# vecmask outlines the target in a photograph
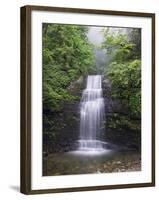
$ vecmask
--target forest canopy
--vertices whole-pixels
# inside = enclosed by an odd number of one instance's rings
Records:
[[[112,88],[112,96],[116,99],[120,100],[120,101],[130,113],[129,115],[140,119],[141,109],[141,29],[137,29],[129,28],[125,29],[119,28],[104,28],[103,32],[104,36],[104,40],[102,44],[102,48],[106,50],[106,54],[110,56],[109,63],[105,66],[104,73],[107,79],[111,82]]]
[[[100,43],[96,44],[89,39],[89,30],[97,30],[97,27],[94,29],[88,26],[68,25],[43,23],[42,32],[43,30],[43,35],[42,40],[43,48],[43,117],[44,129],[49,126],[51,134],[57,132],[58,134],[61,130],[54,130],[59,127],[59,124],[55,122],[57,118],[65,117],[66,109],[64,112],[64,105],[71,104],[72,108],[76,103],[79,104],[83,88],[76,88],[75,84],[81,77],[85,77],[89,74],[101,74],[103,78],[103,82],[109,82],[111,89],[108,97],[107,85],[104,85],[103,92],[104,97],[107,98],[121,106],[120,111],[113,110],[112,113],[106,114],[106,123],[108,128],[117,128],[118,130],[122,127],[134,130],[140,132],[141,106],[141,29],[131,28],[98,27],[102,38]],[[78,116],[72,115],[70,114],[70,123],[78,122]],[[74,90],[74,94],[70,90],[73,84]],[[95,38],[99,35],[95,33]],[[78,114],[78,110],[74,111]],[[62,120],[60,124],[64,123]]]
[[[93,65],[94,61],[94,57],[92,53],[92,46],[89,42],[87,37],[88,27],[84,26],[65,25],[53,24],[48,24],[44,23],[43,26],[43,111],[52,111],[54,112],[62,110],[61,103],[64,101],[72,101],[76,99],[76,97],[71,95],[68,88],[72,82],[76,80],[82,75],[86,75],[91,69]]]

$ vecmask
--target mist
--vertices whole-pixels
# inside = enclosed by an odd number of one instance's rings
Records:
[[[103,68],[105,67],[108,57],[106,53],[106,50],[104,50],[100,48],[102,44],[102,43],[104,40],[103,33],[102,31],[104,27],[90,27],[88,33],[88,39],[94,46],[93,51],[95,58],[95,65],[96,65],[95,67],[97,72],[99,73],[103,72]]]

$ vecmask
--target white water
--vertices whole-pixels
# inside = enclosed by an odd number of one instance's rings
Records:
[[[80,112],[80,131],[79,150],[81,151],[90,152],[104,151],[103,144],[100,140],[101,136],[101,134],[104,128],[104,124],[103,124],[105,116],[105,108],[103,95],[102,88],[101,76],[99,75],[91,75],[87,77],[87,83],[86,88],[83,92],[81,101]]]

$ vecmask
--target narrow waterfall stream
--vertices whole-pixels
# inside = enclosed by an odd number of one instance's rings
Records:
[[[82,96],[80,107],[80,135],[79,146],[79,150],[86,151],[102,151],[104,150],[103,145],[101,140],[101,135],[104,128],[105,109],[102,87],[101,75],[89,75],[87,78],[87,82],[86,89],[84,89]]]

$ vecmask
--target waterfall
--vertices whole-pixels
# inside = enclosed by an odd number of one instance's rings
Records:
[[[100,141],[101,134],[104,128],[105,109],[103,94],[102,87],[101,75],[89,75],[87,78],[87,82],[86,89],[84,89],[82,96],[80,107],[80,132],[79,149],[85,151],[95,151],[102,150],[103,146],[101,140]]]

